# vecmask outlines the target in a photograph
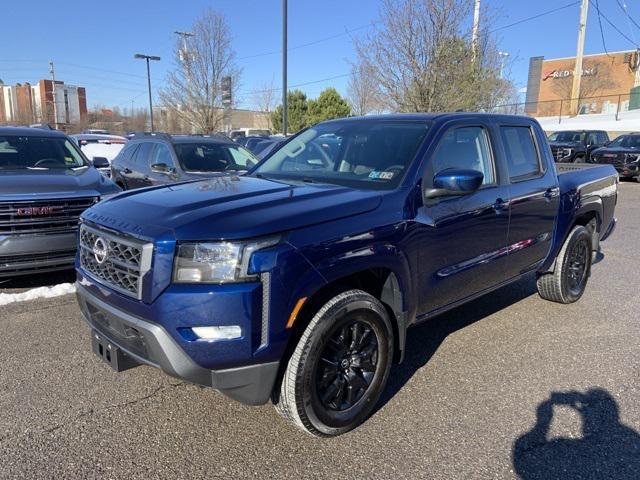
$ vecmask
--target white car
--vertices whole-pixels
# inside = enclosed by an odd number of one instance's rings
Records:
[[[89,160],[93,161],[97,158],[105,158],[110,164],[127,142],[127,138],[122,136],[115,135],[93,134],[80,134],[70,136],[82,150],[82,151]],[[97,168],[107,178],[111,178],[111,172],[110,168]]]

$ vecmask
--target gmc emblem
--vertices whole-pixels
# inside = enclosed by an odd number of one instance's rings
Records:
[[[40,207],[33,207],[17,208],[17,216],[35,216],[50,215],[55,213],[59,213],[63,211],[63,206],[44,206]]]

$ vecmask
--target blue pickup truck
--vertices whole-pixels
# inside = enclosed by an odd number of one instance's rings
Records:
[[[536,121],[525,117],[462,113],[388,115],[327,121],[298,133],[244,176],[229,175],[124,193],[90,208],[81,217],[77,263],[77,297],[90,328],[93,351],[118,371],[142,364],[158,367],[170,375],[213,388],[240,402],[255,405],[272,401],[285,420],[316,436],[334,436],[354,428],[372,412],[387,382],[392,362],[402,362],[410,327],[529,274],[536,275],[541,298],[566,304],[581,298],[590,274],[592,254],[614,230],[618,177],[611,165],[555,165],[546,137]]]

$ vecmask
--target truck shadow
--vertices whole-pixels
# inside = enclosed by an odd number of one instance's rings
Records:
[[[376,411],[381,408],[394,397],[420,368],[427,364],[442,343],[449,335],[532,295],[537,293],[535,275],[527,276],[515,283],[501,288],[478,299],[433,318],[418,326],[410,328],[407,333],[407,337],[404,361],[398,365],[393,365],[386,388],[382,395],[377,407]]]
[[[593,388],[584,393],[573,391],[551,393],[550,398],[538,404],[536,422],[532,429],[514,441],[512,458],[515,471],[522,480],[565,479],[640,479],[640,434],[620,422],[618,405],[610,393],[603,388]],[[582,424],[582,438],[547,438],[554,413],[553,406],[567,406],[574,409],[579,413]]]

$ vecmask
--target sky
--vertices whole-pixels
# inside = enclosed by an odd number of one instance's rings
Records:
[[[57,80],[86,87],[89,108],[97,106],[128,108],[145,108],[148,102],[145,63],[132,57],[137,53],[161,56],[161,61],[152,63],[152,89],[154,98],[168,71],[174,68],[173,53],[176,37],[174,30],[188,30],[196,18],[207,8],[218,10],[226,16],[233,36],[233,45],[243,72],[239,89],[239,106],[250,107],[256,96],[254,92],[272,84],[277,87],[281,80],[281,0],[108,0],[100,2],[81,0],[50,1],[34,0],[27,2],[11,2],[11,9],[3,12],[3,26],[0,30],[0,78],[7,84],[49,78],[48,61],[54,61]],[[371,24],[379,18],[380,0],[289,0],[289,87],[305,83],[299,88],[313,99],[324,87],[331,86],[346,94],[350,62],[354,57],[353,40],[371,32]],[[483,4],[493,11],[491,24],[500,50],[510,53],[505,73],[519,89],[526,86],[529,57],[541,55],[551,58],[575,55],[580,4],[569,0],[482,0]],[[640,40],[640,29],[629,20],[620,5],[626,5],[630,16],[640,25],[640,0],[597,0],[601,12],[620,32],[616,31],[603,17],[601,34],[595,0],[591,2],[587,27],[585,53],[600,53],[604,51],[602,36],[609,52],[636,48]],[[512,26],[508,25],[571,3],[575,4],[560,11]]]

